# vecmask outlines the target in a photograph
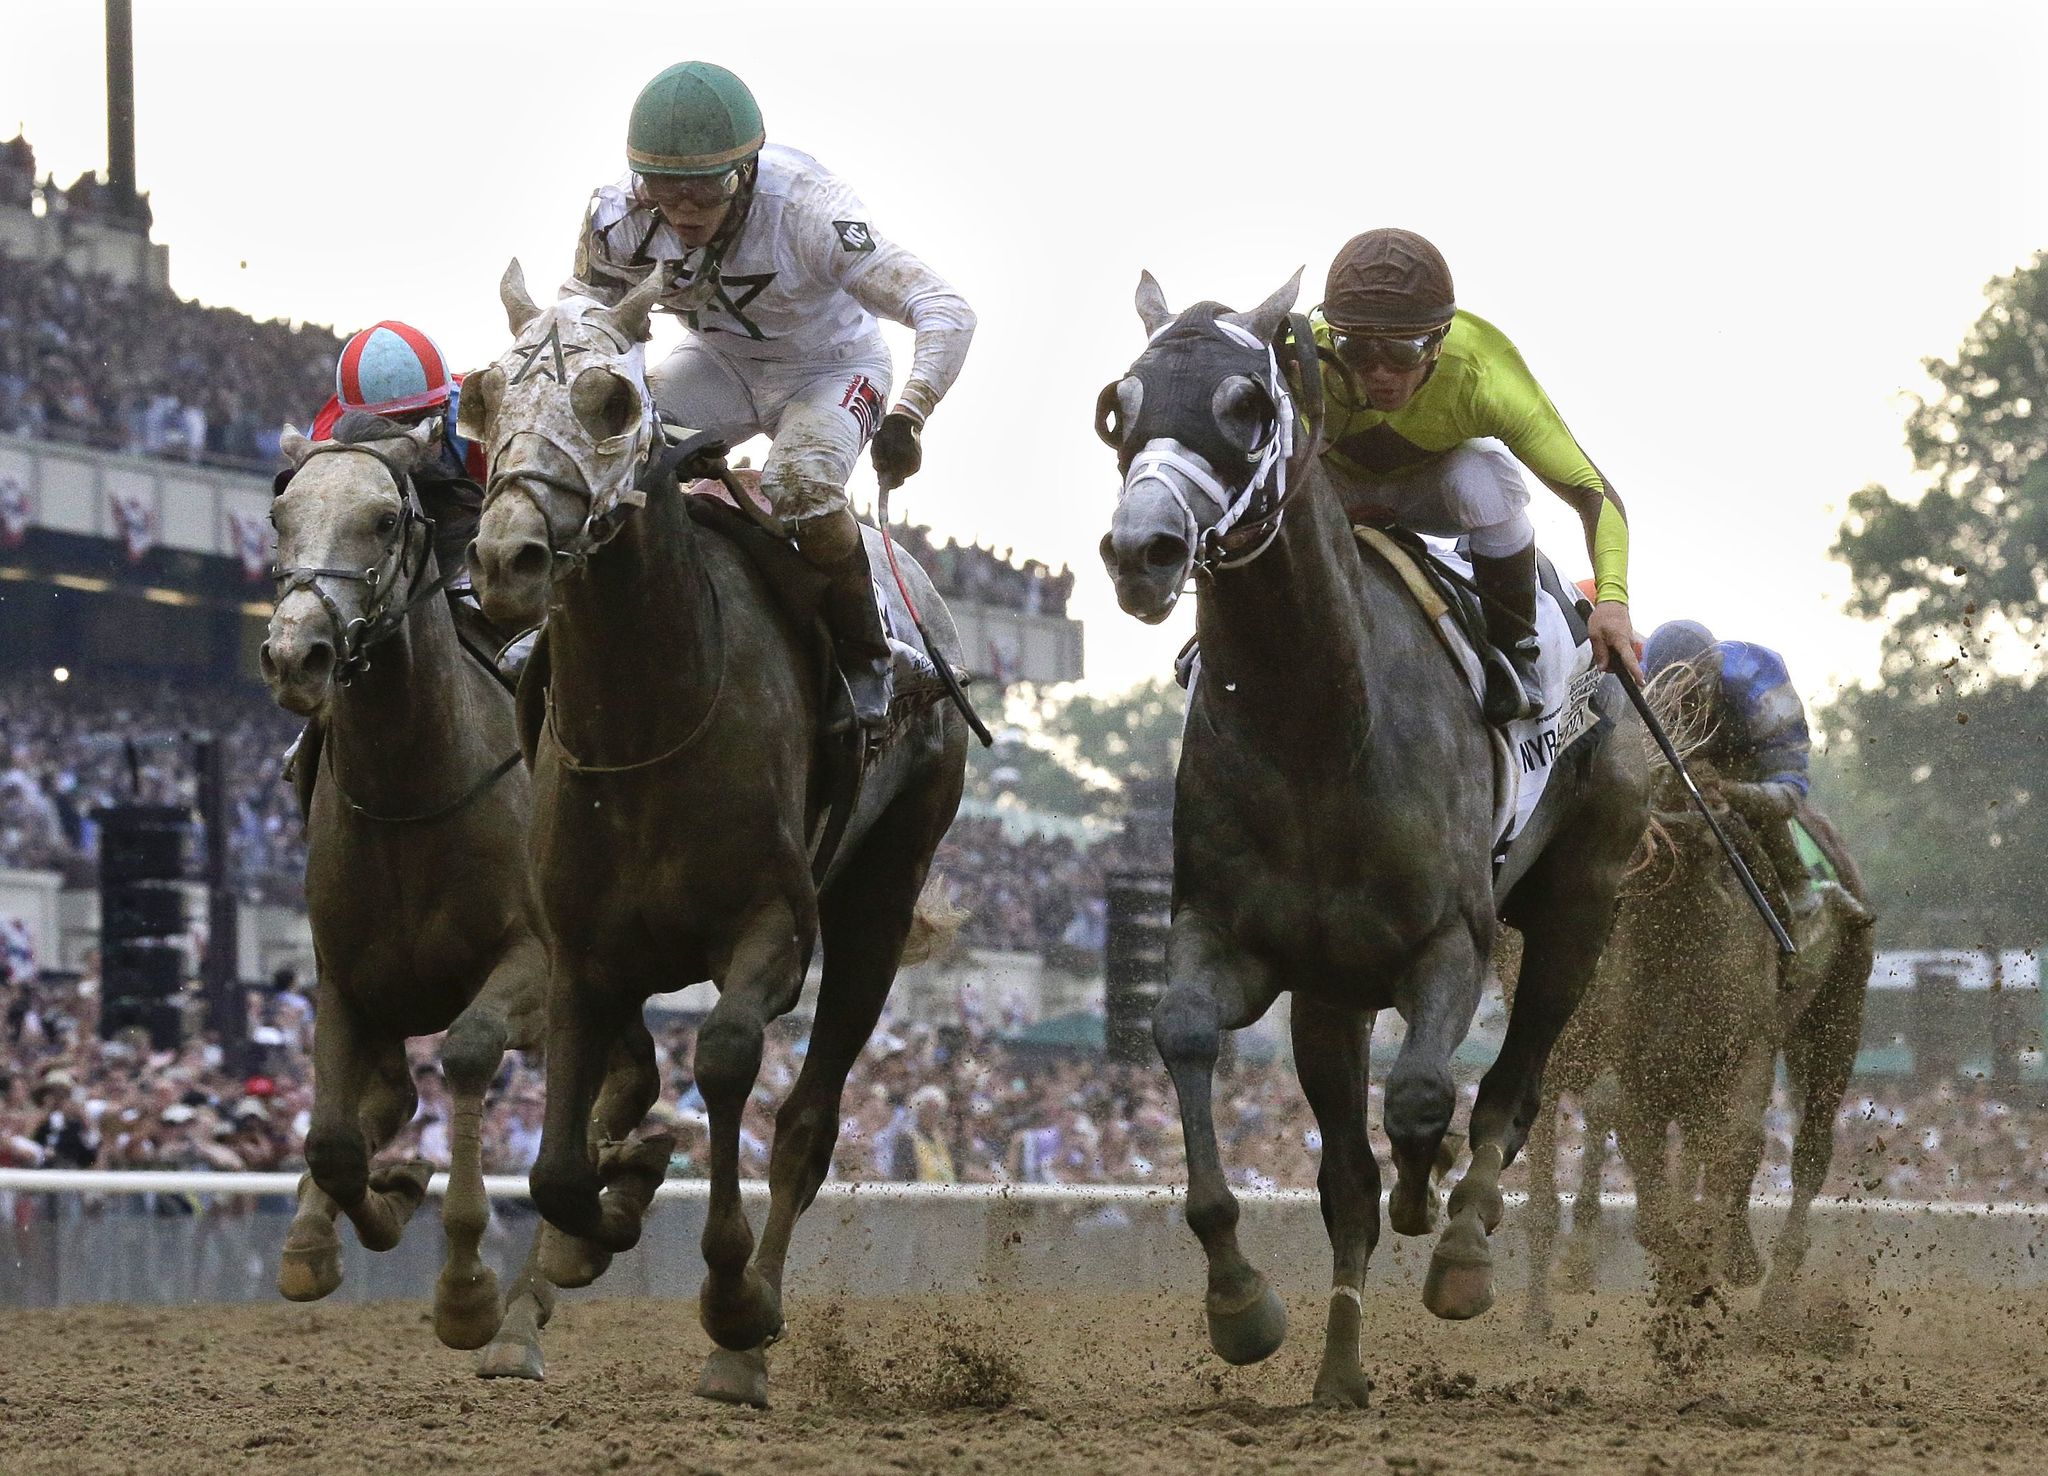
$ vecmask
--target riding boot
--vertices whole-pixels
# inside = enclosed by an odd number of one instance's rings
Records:
[[[1544,709],[1539,666],[1540,647],[1536,632],[1536,550],[1533,542],[1521,550],[1499,558],[1472,553],[1473,579],[1483,599],[1488,640],[1505,660],[1486,662],[1486,688],[1483,706],[1486,721],[1497,725],[1537,715]]]
[[[892,695],[892,650],[881,620],[865,544],[859,524],[850,510],[843,509],[799,522],[794,529],[797,546],[807,560],[831,580],[820,606],[834,645],[836,659],[850,691],[856,722],[873,732],[886,726]]]

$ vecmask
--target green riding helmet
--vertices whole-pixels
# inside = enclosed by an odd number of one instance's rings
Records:
[[[643,175],[680,176],[716,176],[729,173],[757,154],[766,140],[761,113],[752,93],[735,74],[713,63],[690,61],[667,67],[642,89],[633,106],[628,131],[628,159],[631,170]]]

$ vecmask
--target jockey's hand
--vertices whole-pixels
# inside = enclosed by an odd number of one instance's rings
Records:
[[[1597,668],[1610,671],[1617,670],[1617,663],[1626,668],[1640,685],[1644,678],[1636,652],[1636,639],[1627,605],[1624,601],[1608,600],[1597,603],[1587,621],[1589,635],[1593,650],[1593,662]]]
[[[879,479],[889,486],[899,485],[921,468],[921,421],[908,411],[897,409],[885,416],[872,442],[871,461]]]

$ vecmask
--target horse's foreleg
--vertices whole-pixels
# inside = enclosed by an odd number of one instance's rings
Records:
[[[1153,1011],[1153,1037],[1175,1087],[1180,1108],[1188,1170],[1186,1219],[1202,1244],[1208,1264],[1206,1307],[1211,1347],[1227,1362],[1244,1365],[1270,1356],[1285,1338],[1286,1320],[1283,1306],[1262,1275],[1243,1257],[1235,1234],[1240,1210],[1222,1169],[1212,1110],[1213,1074],[1220,1052],[1221,1030],[1242,1028],[1262,1016],[1277,993],[1266,969],[1218,943],[1193,909],[1182,909],[1172,920],[1168,950],[1169,986]]]
[[[1450,1058],[1468,1031],[1481,992],[1484,973],[1483,951],[1468,928],[1456,923],[1425,943],[1397,992],[1407,1032],[1386,1083],[1382,1120],[1393,1150],[1397,1179],[1389,1201],[1389,1223],[1399,1235],[1421,1235],[1435,1227],[1437,1201],[1432,1174],[1442,1141],[1451,1124],[1457,1096],[1450,1069]]]
[[[546,1224],[535,1217],[533,1240],[526,1260],[507,1293],[503,1316],[492,1340],[479,1357],[478,1377],[541,1380],[546,1369],[539,1336],[550,1320],[557,1300],[555,1286],[544,1272],[542,1262]]]
[[[1361,1363],[1363,1277],[1379,1235],[1379,1172],[1367,1131],[1365,1073],[1374,1012],[1331,1008],[1298,993],[1294,994],[1291,1026],[1297,1074],[1323,1137],[1318,1186],[1323,1219],[1332,1245],[1333,1268],[1324,1353],[1314,1389],[1316,1404],[1365,1408],[1370,1387]]]
[[[1763,1117],[1768,1110],[1774,1075],[1775,1051],[1760,1047],[1740,1069],[1723,1131],[1716,1135],[1704,1167],[1704,1190],[1714,1226],[1710,1264],[1713,1273],[1740,1287],[1754,1286],[1762,1277],[1762,1266],[1750,1223],[1750,1192],[1764,1155]]]
[[[277,1283],[280,1294],[293,1301],[314,1301],[329,1295],[344,1279],[335,1219],[342,1211],[341,1194],[357,1200],[367,1190],[369,1152],[354,1115],[369,1068],[363,1057],[352,1009],[323,972],[314,1029],[315,1091],[306,1151],[309,1168],[299,1181],[297,1210],[281,1252]]]
[[[1614,1086],[1610,1078],[1592,1082],[1580,1096],[1580,1106],[1585,1122],[1580,1180],[1573,1202],[1572,1226],[1562,1261],[1559,1280],[1570,1291],[1591,1291],[1597,1286],[1601,1236],[1605,1210],[1604,1190]]]
[[[1557,1181],[1557,1121],[1559,1106],[1556,1096],[1546,1094],[1528,1138],[1529,1202],[1524,1223],[1529,1251],[1528,1288],[1524,1314],[1525,1330],[1537,1336],[1548,1335],[1554,1320],[1550,1284],[1560,1217]]]
[[[696,1054],[697,1082],[710,1114],[710,1196],[701,1244],[708,1270],[700,1292],[700,1322],[716,1344],[737,1353],[755,1349],[780,1333],[782,1326],[779,1293],[749,1263],[754,1243],[739,1191],[739,1135],[742,1115],[760,1068],[766,1023],[790,1010],[798,997],[809,947],[788,904],[778,899],[746,921],[721,982],[721,997],[699,1031]]]
[[[478,1254],[491,1212],[484,1190],[481,1128],[485,1096],[502,1063],[509,1037],[512,1009],[524,997],[536,997],[545,989],[546,959],[538,941],[529,939],[499,960],[481,990],[452,1024],[443,1043],[442,1058],[452,1101],[451,1156],[448,1186],[442,1209],[446,1253],[435,1296],[435,1330],[448,1347],[471,1349],[484,1346],[495,1335],[501,1316],[496,1275]]]
[[[1798,1275],[1808,1249],[1808,1221],[1811,1204],[1823,1186],[1833,1157],[1836,1117],[1848,1085],[1860,1041],[1862,1007],[1868,972],[1868,952],[1845,968],[1838,960],[1827,985],[1798,1021],[1784,1043],[1788,1082],[1800,1101],[1801,1114],[1792,1149],[1791,1170],[1793,1196],[1787,1219],[1773,1244],[1767,1295],[1788,1290]]]
[[[637,1219],[628,1227],[607,1216],[601,1195],[603,1185],[590,1143],[591,1110],[617,1042],[634,1009],[608,980],[590,979],[586,959],[558,947],[547,991],[546,1102],[541,1148],[528,1177],[533,1199],[550,1228],[573,1239],[595,1241],[607,1251],[629,1249],[638,1233]],[[543,1234],[548,1275],[560,1285],[578,1285],[574,1267],[557,1267],[553,1251],[564,1243],[558,1235]]]

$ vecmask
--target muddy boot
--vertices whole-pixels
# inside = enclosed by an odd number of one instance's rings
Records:
[[[794,531],[799,551],[831,581],[822,602],[822,612],[834,645],[836,659],[851,693],[855,721],[872,732],[886,727],[892,694],[892,649],[882,624],[861,527],[850,510],[843,509],[798,523]]]
[[[1536,633],[1536,551],[1533,543],[1516,553],[1500,558],[1471,554],[1474,580],[1483,599],[1488,639],[1502,659],[1486,661],[1486,687],[1483,710],[1486,721],[1498,725],[1538,715],[1543,709],[1539,662],[1540,648]]]

